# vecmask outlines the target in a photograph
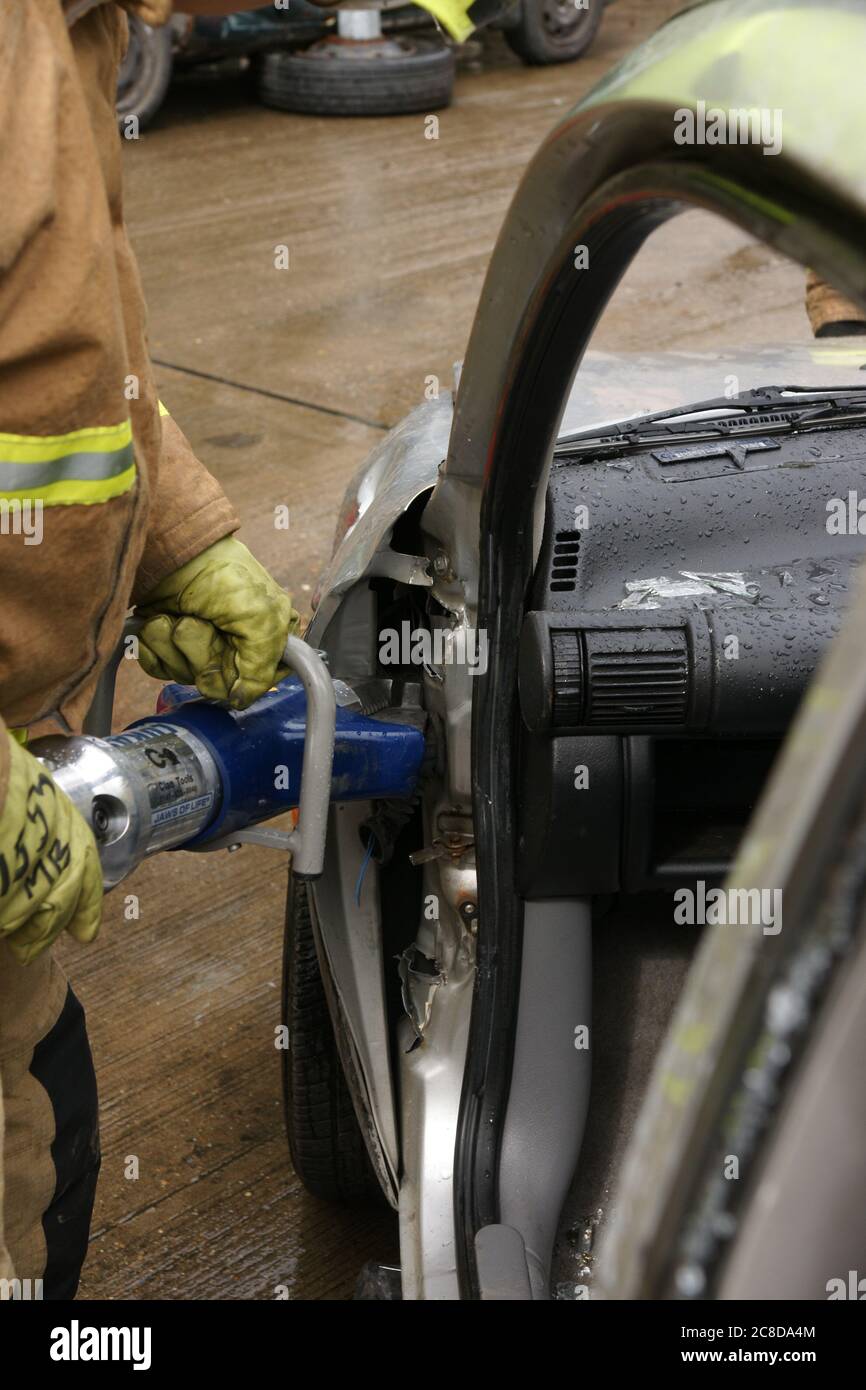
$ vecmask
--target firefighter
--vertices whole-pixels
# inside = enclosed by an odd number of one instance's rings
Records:
[[[239,523],[233,509],[157,398],[146,346],[144,302],[123,219],[120,148],[114,106],[117,73],[126,42],[126,15],[114,0],[5,0],[0,9],[0,172],[5,194],[0,226],[0,1032],[0,1280],[41,1280],[45,1298],[73,1297],[86,1250],[99,1156],[95,1080],[82,1010],[49,948],[62,930],[87,943],[99,930],[103,890],[92,831],[25,747],[28,734],[77,731],[132,603],[144,618],[138,659],[150,675],[196,683],[202,692],[242,708],[272,685],[287,636],[299,622],[288,597],[233,534]],[[166,4],[128,0],[127,7],[151,21],[167,18]]]

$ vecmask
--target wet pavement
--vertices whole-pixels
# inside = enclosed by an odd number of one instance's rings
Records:
[[[423,116],[361,121],[291,116],[259,107],[243,75],[207,71],[178,81],[154,127],[125,149],[128,215],[149,302],[151,343],[162,397],[244,518],[241,536],[304,608],[328,550],[344,483],[384,431],[420,399],[431,374],[445,386],[464,351],[487,260],[509,199],[530,156],[552,124],[622,55],[680,5],[669,0],[617,0],[590,55],[579,63],[545,70],[523,68],[497,35],[487,36],[460,65],[454,107],[440,114],[439,140],[426,140]],[[107,899],[105,930],[92,950],[64,946],[63,959],[86,1006],[100,1081],[104,1159],[83,1298],[347,1298],[364,1259],[396,1257],[391,1214],[329,1206],[306,1195],[291,1169],[282,1129],[276,1047],[285,868],[278,856],[249,846],[237,855],[163,855]],[[800,272],[701,214],[689,214],[658,233],[627,277],[600,326],[597,345],[620,350],[807,338]],[[684,949],[652,926],[640,962],[629,964],[608,920],[599,954],[606,1048],[593,1102],[599,1125],[586,1153],[586,1181],[574,1194],[571,1220],[591,1215],[609,1180],[610,1140],[619,1151],[683,969]],[[157,688],[129,663],[122,663],[118,725],[151,710]],[[289,532],[274,526],[275,507],[292,512]],[[622,1016],[624,970],[634,1007]],[[289,269],[274,265],[285,246]]]

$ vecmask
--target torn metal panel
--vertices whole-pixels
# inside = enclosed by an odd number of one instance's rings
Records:
[[[422,1039],[429,1023],[436,989],[445,982],[445,978],[434,961],[427,957],[413,942],[398,959],[398,972],[401,982],[402,1002],[415,1034],[414,1048]]]
[[[382,555],[388,550],[394,525],[418,496],[434,487],[440,464],[445,457],[452,417],[452,394],[443,391],[437,399],[423,402],[388,433],[367,458],[350,483],[342,504],[333,555],[318,583],[312,605],[315,610],[308,640],[320,641],[343,596],[356,582],[371,573],[381,573]],[[424,572],[412,558],[408,557],[410,577],[395,576],[404,582],[425,583]],[[407,564],[407,557],[395,561],[398,566]]]

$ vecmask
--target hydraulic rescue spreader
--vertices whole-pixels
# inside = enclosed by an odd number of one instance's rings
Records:
[[[412,795],[425,753],[425,735],[417,717],[400,709],[386,709],[374,715],[363,713],[363,702],[350,686],[331,677],[320,654],[297,638],[288,638],[284,661],[298,675],[290,676],[244,711],[236,711],[205,700],[189,687],[165,686],[156,714],[135,722],[121,733],[104,738],[48,736],[29,745],[93,829],[99,850],[106,889],[115,886],[144,858],[162,849],[218,849],[249,840],[292,850],[294,873],[312,879],[323,870],[328,804],[353,800],[404,798]],[[291,832],[253,827],[297,806],[298,823]]]

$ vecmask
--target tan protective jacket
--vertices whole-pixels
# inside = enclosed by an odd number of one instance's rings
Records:
[[[113,0],[2,0],[0,17],[0,327],[0,716],[10,726],[78,728],[101,669],[119,637],[127,607],[167,574],[239,525],[230,505],[169,416],[160,416],[148,355],[144,306],[136,263],[124,227],[120,144],[114,110],[117,73],[126,40],[126,15]],[[169,8],[160,0],[127,0],[126,7],[152,19]],[[0,740],[0,815],[5,791],[9,745]]]
[[[7,726],[78,728],[102,667],[118,641],[127,607],[170,572],[238,526],[234,512],[171,418],[160,415],[148,357],[144,307],[138,274],[124,225],[120,146],[114,108],[117,73],[126,40],[126,16],[112,0],[0,0],[0,609],[0,816],[3,812],[8,771]],[[51,1156],[54,1122],[50,1097],[28,1070],[34,1047],[58,1019],[66,991],[65,978],[49,951],[28,967],[19,966],[0,942],[0,1280],[41,1275],[46,1256],[41,1217],[52,1198],[56,1176]],[[170,8],[163,0],[126,0],[126,8],[158,21]]]

